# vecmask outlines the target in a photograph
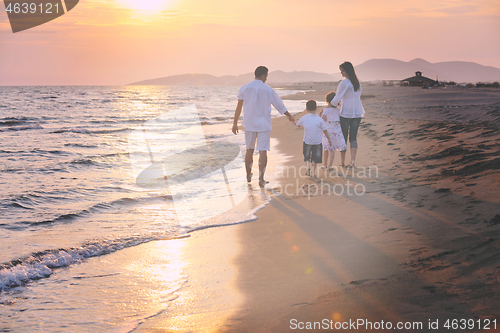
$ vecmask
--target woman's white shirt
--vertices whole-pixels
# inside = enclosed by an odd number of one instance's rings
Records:
[[[364,116],[365,112],[360,99],[361,94],[362,90],[361,85],[357,91],[354,91],[354,87],[349,79],[345,79],[339,83],[337,90],[336,95],[332,101],[331,104],[335,106],[341,101],[340,116],[347,118],[359,118]]]

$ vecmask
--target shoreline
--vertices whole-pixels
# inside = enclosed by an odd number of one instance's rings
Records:
[[[256,214],[258,219],[249,223],[197,231],[184,241],[194,250],[189,254],[197,266],[187,270],[187,276],[198,276],[195,270],[210,271],[203,278],[203,284],[197,286],[195,277],[180,293],[201,296],[208,291],[211,302],[192,303],[181,311],[174,306],[171,313],[148,320],[133,332],[174,331],[170,321],[180,316],[192,320],[187,328],[196,332],[289,332],[292,328],[292,320],[303,323],[327,320],[340,323],[351,320],[364,319],[373,322],[420,322],[427,325],[438,320],[442,324],[453,319],[500,320],[500,282],[496,273],[499,267],[500,199],[495,195],[499,177],[495,161],[498,156],[499,133],[483,126],[457,127],[448,121],[437,123],[433,121],[397,118],[397,107],[379,112],[376,108],[387,99],[370,92],[374,97],[363,100],[367,114],[360,129],[359,167],[377,165],[379,172],[376,177],[338,176],[321,175],[324,184],[346,187],[348,182],[364,185],[366,191],[361,195],[312,193],[311,189],[322,185],[301,177],[283,177],[279,183],[309,190],[293,196],[282,194],[273,196],[270,203]],[[280,140],[276,148],[289,157],[286,166],[299,169],[302,165],[300,145],[303,132],[281,117],[273,119],[273,136]],[[225,240],[230,233],[236,242],[228,245]],[[237,301],[227,302],[228,297],[236,297]],[[338,153],[333,164],[338,164]]]

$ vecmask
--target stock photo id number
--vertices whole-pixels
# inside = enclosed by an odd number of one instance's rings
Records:
[[[4,0],[5,7],[11,26],[13,34],[14,33],[26,30],[43,24],[53,20],[65,14],[75,7],[79,0],[61,0],[57,1],[43,0]]]

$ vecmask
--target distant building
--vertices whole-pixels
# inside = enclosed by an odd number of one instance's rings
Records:
[[[422,72],[418,71],[415,74],[415,76],[407,78],[403,80],[401,80],[401,84],[407,86],[432,86],[439,83],[438,82],[429,78],[422,76]]]

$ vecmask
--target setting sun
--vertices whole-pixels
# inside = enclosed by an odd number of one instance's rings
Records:
[[[136,10],[154,11],[168,9],[169,5],[174,1],[171,0],[123,0],[123,3],[129,7]]]

